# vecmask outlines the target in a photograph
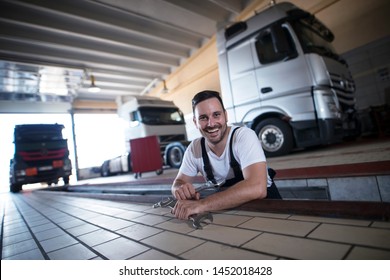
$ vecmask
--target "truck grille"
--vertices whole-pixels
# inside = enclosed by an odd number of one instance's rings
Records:
[[[354,109],[355,103],[355,98],[354,94],[355,90],[355,84],[353,80],[339,75],[330,73],[331,83],[332,88],[335,90],[339,100],[341,107],[344,112],[350,109]]]
[[[26,161],[46,160],[49,159],[56,159],[65,157],[67,150],[68,149],[60,149],[54,150],[42,149],[38,151],[20,151],[19,154],[25,162]]]

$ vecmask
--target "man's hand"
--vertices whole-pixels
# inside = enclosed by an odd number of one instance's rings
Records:
[[[178,219],[187,220],[188,220],[191,215],[197,214],[201,212],[200,209],[200,200],[178,200],[172,212]]]
[[[200,196],[201,195],[197,192],[196,191],[194,186],[190,183],[185,183],[176,188],[174,195],[177,200],[199,200]]]

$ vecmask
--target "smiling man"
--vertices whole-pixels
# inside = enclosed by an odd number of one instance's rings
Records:
[[[182,164],[172,186],[172,193],[178,201],[172,211],[178,219],[187,219],[191,215],[208,211],[214,211],[232,208],[255,199],[270,198],[281,198],[274,183],[268,174],[266,160],[261,144],[253,130],[246,127],[227,126],[228,117],[219,93],[214,91],[202,91],[195,95],[192,101],[193,115],[193,122],[203,137],[193,140],[186,150]],[[209,195],[202,199],[193,186],[194,179],[200,171],[205,180],[215,182],[226,181],[221,191]]]

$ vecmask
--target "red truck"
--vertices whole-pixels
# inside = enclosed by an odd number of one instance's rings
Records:
[[[10,162],[10,191],[15,193],[21,191],[24,184],[29,184],[34,183],[45,182],[49,185],[58,183],[61,176],[65,185],[69,184],[69,178],[72,169],[67,142],[67,139],[63,139],[62,131],[65,127],[61,124],[25,124],[23,125],[16,125],[14,131],[14,139],[15,151],[13,159]]]

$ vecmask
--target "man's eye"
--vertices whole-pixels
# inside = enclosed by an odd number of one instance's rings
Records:
[[[204,121],[208,119],[204,116],[203,116],[199,117],[200,122],[201,121]]]

